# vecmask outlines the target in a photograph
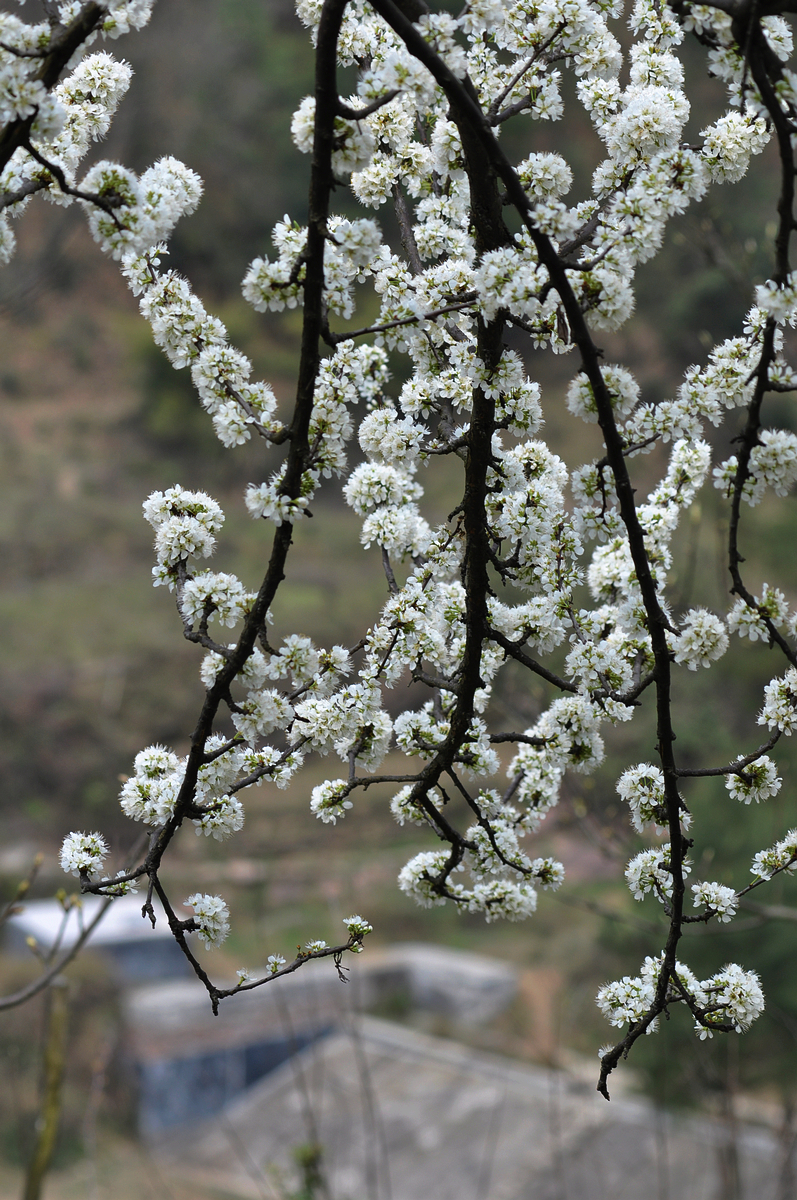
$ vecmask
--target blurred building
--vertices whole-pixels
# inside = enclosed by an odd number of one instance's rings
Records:
[[[103,955],[122,984],[135,981],[185,978],[191,970],[169,929],[165,914],[156,898],[152,900],[156,915],[156,926],[142,917],[142,899],[131,894],[115,900],[88,939],[86,947]],[[104,901],[98,896],[82,896],[81,906],[71,908],[66,912],[57,900],[26,901],[23,911],[9,918],[4,927],[4,946],[13,953],[30,953],[28,938],[32,938],[44,954],[57,945],[59,949],[69,949],[92,921]]]
[[[517,970],[505,962],[441,947],[409,943],[351,958],[350,983],[342,984],[330,960],[312,961],[295,973],[222,1002],[218,1016],[213,1015],[206,990],[198,980],[154,984],[129,990],[125,997],[125,1053],[137,1076],[139,1130],[144,1138],[158,1140],[164,1132],[216,1114],[235,1097],[309,1045],[349,1025],[355,1013],[377,1010],[403,1015],[424,1013],[443,1019],[453,1027],[487,1023],[508,1006],[517,992]]]
[[[279,1200],[302,1189],[301,1162],[316,1145],[328,1200],[699,1200],[755,1200],[788,1194],[776,1190],[783,1163],[779,1141],[769,1130],[665,1113],[644,1099],[619,1095],[609,1105],[596,1091],[597,1059],[587,1079],[568,1072],[522,1064],[374,1018],[357,1016],[344,1027],[316,1041],[228,1105],[212,1119],[160,1141],[159,1159],[180,1175],[251,1200]],[[729,1168],[740,1180],[738,1191],[728,1191]]]

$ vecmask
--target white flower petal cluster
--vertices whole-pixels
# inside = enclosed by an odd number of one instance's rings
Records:
[[[639,386],[632,373],[620,365],[607,365],[602,372],[603,378],[610,396],[613,410],[620,416],[627,416],[634,408],[638,402],[640,393]],[[589,422],[597,422],[597,407],[592,386],[585,374],[581,373],[570,383],[566,396],[566,403],[569,410]]]
[[[336,116],[334,125],[335,145],[332,156],[333,171],[339,176],[361,171],[370,163],[375,143],[373,134],[366,121],[354,121]],[[315,98],[308,96],[303,99],[292,120],[291,130],[294,142],[300,151],[307,154],[312,150],[315,113]]]
[[[380,765],[387,751],[393,730],[393,724],[389,716],[381,707],[381,691],[373,682],[365,681],[349,685],[326,696],[314,693],[300,700],[296,706],[296,721],[293,734],[294,740],[308,739],[314,750],[325,756],[333,748],[343,761],[349,761],[351,754],[367,771],[373,771]]]
[[[413,797],[413,785],[407,785],[394,795],[390,803],[391,812],[399,825],[403,826],[407,823],[422,826],[427,823],[428,819],[422,807]]]
[[[668,981],[667,999],[671,1003],[682,1000],[684,990],[700,1013],[693,1030],[700,1040],[713,1037],[713,1028],[730,1025],[739,1033],[746,1031],[763,1011],[765,1006],[759,978],[755,972],[744,970],[736,964],[729,964],[708,979],[698,980],[688,966],[679,961],[674,965],[679,987]],[[633,1025],[648,1014],[653,1003],[663,962],[663,954],[654,958],[647,956],[638,977],[626,976],[621,980],[606,985],[599,990],[597,997],[598,1006],[609,1022],[614,1026]],[[659,1025],[657,1017],[647,1026],[646,1033],[654,1033]],[[725,890],[718,885],[706,884],[707,894],[713,889]]]
[[[350,937],[361,938],[366,936],[373,931],[373,927],[369,922],[359,915],[354,915],[343,919],[343,923],[346,927],[349,933]]]
[[[520,825],[524,830],[535,831],[543,821],[548,812],[558,804],[564,767],[545,752],[548,747],[539,749],[522,745],[507,769],[507,776],[518,783],[514,794],[515,803],[522,806]]]
[[[632,826],[640,833],[644,833],[645,827],[652,824],[657,832],[663,831],[667,824],[667,816],[664,792],[664,778],[661,769],[650,764],[644,763],[625,770],[618,780],[617,789],[620,798],[630,806]]]
[[[206,947],[213,948],[222,944],[230,933],[228,905],[220,896],[199,893],[195,893],[185,900],[186,905],[194,910],[194,919],[196,923],[198,935]]]
[[[118,61],[105,51],[86,56],[64,80],[53,89],[53,96],[64,108],[64,123],[61,130],[49,145],[39,147],[47,160],[57,162],[68,176],[73,175],[80,161],[92,143],[105,137],[117,108],[128,89],[132,76],[132,70],[128,63]]]
[[[568,676],[578,683],[579,691],[588,693],[602,689],[609,694],[622,693],[632,685],[632,667],[625,655],[625,646],[617,636],[610,636],[594,642],[573,634],[574,645],[564,662]]]
[[[470,891],[464,889],[456,899],[457,906],[471,913],[482,913],[487,924],[502,919],[513,921],[524,920],[536,911],[537,901],[537,892],[529,883],[518,883],[505,879],[491,879],[490,881],[477,883]]]
[[[649,495],[646,503],[638,507],[638,517],[645,536],[645,544],[652,574],[658,585],[663,585],[672,560],[670,544],[682,511],[690,504],[706,476],[710,463],[710,448],[705,441],[680,438],[673,444],[666,476]],[[628,540],[620,534],[595,550],[586,575],[593,597],[618,606],[618,618],[621,626],[638,625],[636,613],[641,603],[641,596]],[[593,486],[589,484],[591,506],[593,513],[597,504]]]
[[[797,727],[797,668],[791,667],[782,678],[775,678],[765,688],[763,709],[758,718],[758,724],[762,725],[766,724],[770,729],[777,729],[789,736]]]
[[[545,740],[547,755],[562,768],[569,767],[581,773],[588,773],[601,763],[604,756],[604,742],[599,732],[600,718],[599,711],[585,698],[578,696],[570,696],[555,700],[532,728],[531,735]]]
[[[736,964],[728,964],[719,972],[706,981],[702,985],[709,997],[711,1008],[716,1011],[708,1013],[706,1018],[709,1025],[713,1024],[730,1023],[738,1034],[746,1031],[765,1009],[765,1001],[758,974],[753,971],[746,971]],[[710,1030],[697,1026],[696,1030],[701,1038],[710,1035]]]
[[[557,891],[564,881],[565,875],[565,869],[561,863],[550,857],[532,859],[531,866],[531,872],[538,885],[544,890]]]
[[[625,976],[620,980],[605,985],[597,992],[596,1003],[601,1012],[613,1026],[621,1026],[635,1023],[644,1016],[652,1004],[655,994],[655,979],[647,975],[637,977]]]
[[[103,894],[107,896],[111,896],[115,898],[130,894],[136,894],[140,888],[137,879],[124,879],[125,872],[121,869],[114,878],[110,880],[103,878],[101,882],[103,883]]]
[[[603,463],[588,463],[574,470],[571,475],[571,490],[574,502],[574,526],[581,539],[604,541],[620,534],[620,520],[612,474]]]
[[[629,861],[625,871],[625,878],[634,898],[640,900],[650,892],[660,899],[671,896],[673,886],[671,864],[671,849],[668,842],[659,846],[640,852]],[[689,860],[683,860],[683,874],[688,875],[692,869]]]
[[[220,735],[213,735],[205,742],[205,754],[210,759],[200,766],[193,790],[191,815],[197,835],[211,836],[218,841],[225,840],[242,828],[244,821],[243,805],[234,793],[255,780],[251,779],[252,772],[274,775],[261,754],[235,742],[228,742]],[[134,774],[124,781],[120,794],[120,804],[123,812],[132,819],[156,827],[165,824],[173,815],[184,784],[187,760],[181,758],[163,746],[153,745],[137,754],[134,761]],[[282,768],[289,777],[299,764],[283,763]]]
[[[360,446],[372,463],[382,462],[398,466],[413,464],[417,460],[425,430],[406,417],[400,417],[393,405],[385,404],[375,409],[366,416],[360,425],[358,436]]]
[[[558,198],[567,193],[572,185],[573,175],[570,166],[561,155],[549,152],[533,153],[516,166],[517,173],[525,189],[534,197],[553,197]]]
[[[161,745],[153,745],[137,753],[134,762],[134,775],[124,782],[120,795],[120,804],[123,812],[131,819],[155,826],[163,825],[172,815],[184,779],[185,763],[171,751]]]
[[[797,830],[790,830],[787,835],[773,846],[759,852],[754,856],[751,869],[751,873],[758,878],[768,880],[775,874],[785,870],[792,874],[797,868]]]
[[[98,202],[81,200],[86,212],[90,230],[103,249],[117,259],[143,254],[171,234],[178,220],[194,211],[202,195],[202,183],[198,176],[175,158],[167,157],[158,161],[139,178],[131,171],[119,164],[104,160],[92,166],[80,184],[80,190],[98,198]]]
[[[784,626],[789,614],[789,605],[783,592],[765,583],[760,596],[754,598],[753,605],[749,604],[743,597],[739,597],[732,607],[728,615],[728,626],[731,631],[753,642],[757,640],[770,641],[770,632],[765,617],[776,627]]]
[[[381,507],[397,506],[418,500],[422,494],[422,489],[408,473],[384,463],[365,463],[355,469],[343,491],[347,502],[361,517]]]
[[[782,783],[775,765],[768,755],[763,755],[754,762],[745,766],[742,772],[726,775],[725,786],[732,797],[746,804],[753,802],[758,803],[779,793]]]
[[[224,515],[219,505],[205,493],[188,491],[177,485],[162,492],[153,492],[143,504],[144,517],[155,530],[155,548],[157,565],[153,570],[155,585],[168,584],[171,590],[174,584],[176,566],[187,562],[190,557],[208,557],[213,553],[216,543],[215,534],[223,524]]]
[[[788,324],[793,327],[797,318],[797,279],[792,271],[782,285],[770,279],[763,284],[756,287],[755,294],[756,305],[766,317],[770,317],[780,324]]]
[[[266,659],[258,648],[254,647],[250,655],[239,672],[236,680],[248,691],[255,690],[261,687],[268,676]],[[200,676],[206,688],[212,687],[219,673],[227,661],[223,654],[212,651],[204,657],[200,670]],[[230,652],[236,648],[235,643],[230,643],[227,648]]]
[[[186,582],[180,597],[181,609],[186,620],[192,623],[212,615],[223,626],[232,627],[244,618],[255,598],[253,594],[245,592],[242,583],[235,576],[225,573],[203,572]]]
[[[108,846],[101,834],[70,833],[63,841],[59,856],[60,865],[64,871],[79,877],[84,875],[94,881],[101,876],[103,863],[109,852]]]
[[[254,744],[261,738],[277,730],[287,730],[294,720],[294,710],[287,698],[278,689],[266,689],[249,692],[246,698],[231,715],[233,724],[238,732],[248,742]]]
[[[683,438],[690,440],[700,437],[705,419],[716,425],[721,421],[723,410],[747,404],[752,396],[754,385],[753,377],[757,364],[761,341],[757,338],[730,338],[712,349],[706,367],[691,366],[687,371],[676,401],[663,401],[655,407],[648,404],[638,406],[627,426],[628,433],[640,440],[659,435],[664,440]],[[736,461],[734,457],[731,461],[735,471]]]
[[[41,41],[49,43],[49,30],[46,25],[28,26],[10,14],[3,13],[0,31],[14,50],[3,49],[0,59],[0,122],[5,123],[34,118],[34,132],[56,135],[64,120],[63,109],[49,93],[34,69],[37,59],[24,57],[26,53],[36,55]]]
[[[719,923],[727,923],[736,915],[738,904],[738,898],[733,888],[714,882],[705,882],[690,885],[693,896],[693,903],[696,908],[705,908],[710,910],[717,916]]]
[[[278,258],[274,263],[262,256],[253,260],[242,282],[242,292],[246,300],[258,311],[282,311],[285,307],[294,308],[299,303],[304,275],[304,265],[301,260],[306,240],[306,229],[292,222],[287,213],[283,220],[275,225],[271,240],[278,251]]]
[[[281,751],[271,746],[265,746],[258,750],[248,747],[244,748],[243,759],[243,768],[248,777],[255,775],[254,782],[258,787],[266,779],[274,783],[279,789],[285,789],[293,777],[303,764],[304,756],[300,751]]]
[[[449,855],[445,850],[422,852],[413,857],[401,870],[398,877],[398,883],[400,890],[409,896],[418,904],[423,907],[439,906],[445,904],[445,896],[438,894],[434,889],[435,881],[444,873]]]
[[[49,90],[39,77],[42,60],[51,44],[79,14],[79,7],[75,1],[59,4],[59,23],[44,22],[28,25],[10,12],[0,13],[0,124],[30,119],[32,140],[38,152],[63,170],[70,186],[74,183],[74,170],[92,142],[106,135],[113,114],[130,81],[131,68],[104,52],[85,55],[85,48],[94,39],[90,35],[70,60],[71,73]],[[154,0],[132,0],[124,5],[110,1],[100,27],[103,36],[114,38],[134,28],[140,29],[148,22]],[[15,152],[16,168],[41,185],[47,197],[59,203],[71,204],[74,198],[61,192],[55,180],[25,149]],[[8,180],[0,177],[0,191],[15,190],[7,187]],[[25,207],[26,195],[13,205]]]
[[[756,503],[765,486],[771,487],[777,495],[786,496],[797,478],[797,435],[784,430],[764,429],[759,432],[759,444],[753,447],[750,457],[749,469],[754,479],[752,504]]]
[[[268,678],[275,679],[290,677],[294,687],[308,683],[318,675],[321,665],[321,656],[310,638],[294,634],[287,637],[276,654],[270,659],[266,672]],[[338,671],[346,669],[346,662],[341,662]],[[342,648],[336,646],[335,650],[340,654]]]
[[[621,98],[619,111],[598,128],[610,154],[615,161],[630,162],[649,159],[661,151],[673,149],[678,145],[683,127],[689,115],[689,106],[683,93],[677,88],[651,84],[632,83]]]
[[[699,667],[708,667],[725,653],[729,643],[728,634],[724,622],[714,614],[703,608],[696,608],[688,611],[682,620],[680,632],[671,640],[675,661],[687,665],[688,669],[694,671]]]
[[[760,153],[766,145],[770,135],[764,120],[759,117],[753,118],[744,113],[731,110],[701,132],[703,141],[702,155],[712,179],[717,182],[735,182],[742,178],[747,171],[751,156]]]
[[[105,6],[108,11],[102,25],[102,31],[104,36],[114,39],[134,29],[138,30],[144,27],[149,21],[154,0],[108,0]]]
[[[474,849],[468,852],[466,863],[473,878],[480,881],[495,875],[516,871],[522,875],[531,872],[531,863],[527,856],[520,850],[516,831],[506,819],[495,817],[489,824],[489,828],[483,825],[471,825],[464,834],[467,841],[473,843]]]
[[[244,810],[240,801],[234,796],[222,796],[212,802],[207,812],[200,818],[193,819],[197,835],[211,836],[218,841],[223,841],[242,828],[244,823]]]
[[[353,803],[349,798],[351,787],[348,781],[341,779],[336,780],[329,780],[313,788],[310,806],[311,811],[325,823],[335,824],[345,813],[353,807]]]
[[[215,756],[212,760],[200,767],[195,791],[195,802],[197,807],[204,810],[202,816],[192,818],[198,835],[212,836],[217,841],[224,841],[244,826],[244,812],[242,804],[231,791],[245,767],[245,750],[238,745],[229,746],[221,736],[213,735],[206,741],[205,755]]]

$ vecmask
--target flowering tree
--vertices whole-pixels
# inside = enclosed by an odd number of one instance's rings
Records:
[[[142,175],[102,160],[79,179],[79,160],[105,131],[130,79],[129,67],[89,44],[145,23],[152,0],[44,2],[45,20],[34,25],[0,14],[0,254],[13,254],[11,223],[36,191],[55,204],[81,203],[95,238],[120,264],[158,343],[176,369],[188,368],[219,439],[229,448],[258,437],[274,460],[270,478],[246,488],[246,507],[271,532],[267,568],[256,592],[232,576],[203,569],[225,517],[212,497],[176,486],[147,498],[143,514],[155,531],[154,583],[173,591],[184,636],[205,650],[200,672],[206,692],[185,759],[158,745],[141,751],[120,796],[123,811],[150,829],[146,851],[132,868],[106,875],[103,836],[73,832],[63,844],[62,863],[87,891],[113,898],[146,884],[143,914],[154,920],[153,895],[212,1002],[264,984],[314,958],[360,951],[369,922],[353,916],[339,946],[311,940],[292,963],[272,954],[262,978],[241,971],[235,988],[213,983],[186,941],[190,931],[214,946],[229,932],[224,899],[196,893],[184,920],[162,883],[161,864],[183,822],[221,841],[242,827],[244,789],[290,781],[308,753],[337,755],[344,772],[313,789],[311,809],[325,823],[343,818],[359,791],[381,781],[398,785],[390,807],[397,821],[428,827],[431,847],[403,867],[398,886],[417,901],[516,921],[534,913],[538,888],[558,888],[564,869],[526,846],[557,800],[565,771],[591,772],[603,759],[602,727],[630,720],[642,704],[655,705],[657,741],[616,785],[635,829],[660,840],[631,860],[625,874],[633,896],[656,895],[669,921],[666,943],[647,957],[638,975],[603,986],[597,1004],[623,1036],[601,1052],[600,1091],[622,1056],[675,1005],[689,1009],[699,1038],[747,1029],[765,1005],[757,975],[735,964],[702,981],[677,956],[686,923],[732,920],[742,895],[797,866],[797,829],[753,857],[750,884],[739,892],[716,880],[686,884],[695,840],[686,776],[724,775],[730,798],[748,804],[775,795],[781,784],[770,750],[797,726],[797,617],[775,585],[753,595],[742,572],[741,516],[769,488],[784,496],[797,477],[797,436],[763,425],[766,394],[797,391],[797,375],[782,357],[782,325],[797,320],[797,287],[790,270],[797,98],[786,3],[633,0],[621,50],[621,0],[470,0],[458,18],[418,0],[298,0],[316,47],[315,91],[294,114],[293,139],[311,158],[307,226],[286,219],[274,228],[275,259],[255,258],[242,284],[257,311],[303,306],[296,403],[288,421],[278,418],[276,399],[182,277],[163,264],[168,235],[202,195],[199,177],[175,159],[164,158]],[[660,249],[667,221],[717,184],[738,181],[771,137],[777,142],[782,173],[772,278],[758,289],[742,330],[688,372],[675,400],[647,403],[629,369],[604,361],[595,336],[619,328],[633,311],[635,267]],[[354,434],[364,457],[346,476],[344,499],[362,520],[362,545],[380,547],[387,597],[378,620],[354,647],[317,648],[307,637],[271,628],[270,609],[288,568],[293,524],[307,515],[322,478],[344,476]],[[786,660],[750,716],[769,736],[727,765],[685,769],[676,757],[672,673],[707,668],[728,651],[730,634],[770,643]],[[728,565],[733,603],[728,612],[675,611],[666,599],[672,537],[682,513],[711,475],[729,510]],[[574,72],[577,96],[606,151],[587,196],[567,204],[573,172],[561,153],[535,152],[513,164],[498,139],[506,121],[524,122],[532,146],[537,122],[563,118],[562,71]],[[567,464],[541,441],[542,399],[510,337],[575,359],[565,403],[574,417],[599,425],[605,453],[589,464]],[[494,680],[510,659],[548,683],[551,701],[531,729],[500,730],[490,712]],[[728,85],[728,111],[685,145],[689,109],[679,48],[688,36],[705,48],[710,72]],[[447,455],[461,463],[462,493],[446,522],[432,528],[421,514],[419,473]],[[365,208],[394,207],[401,243],[390,247],[374,217],[346,219],[331,210],[342,179]],[[669,444],[667,471],[644,499],[634,492],[634,461],[659,442]],[[737,408],[747,412],[735,455],[713,467],[705,424],[735,427]],[[409,679],[429,690],[426,703],[391,720],[383,691]],[[352,329],[359,285],[370,281],[382,304],[376,324]],[[407,382],[391,385],[388,352],[405,356]],[[337,66],[355,68],[354,95],[340,96]],[[389,750],[404,752],[404,772],[379,771]],[[513,747],[507,782],[500,780],[499,744]],[[237,630],[228,645],[216,628]]]

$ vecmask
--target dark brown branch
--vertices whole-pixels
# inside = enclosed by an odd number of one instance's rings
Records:
[[[576,694],[578,690],[577,686],[573,683],[560,677],[545,667],[522,649],[520,644],[512,641],[493,628],[488,628],[487,637],[499,645],[514,659],[545,680],[561,690]]]
[[[676,773],[680,777],[691,777],[720,776],[734,774],[740,774],[744,768],[757,760],[777,743],[781,735],[781,730],[776,730],[768,741],[762,745],[755,751],[722,768],[687,769],[679,768]]]
[[[473,305],[478,296],[477,292],[471,292],[462,298],[438,309],[425,313],[397,319],[382,324],[378,324],[345,333],[336,333],[329,331],[327,339],[332,345],[337,345],[343,342],[365,335],[387,331],[396,328],[413,325],[458,311]]]
[[[355,121],[363,119],[371,115],[387,104],[400,94],[400,89],[392,89],[369,104],[360,109],[355,109],[346,104],[338,97],[337,104],[337,111],[340,116]]]
[[[48,184],[40,180],[31,180],[13,192],[8,192],[0,194],[0,210],[17,203],[25,198],[46,188]]]
[[[67,183],[65,175],[59,164],[53,162],[45,158],[29,140],[24,142],[24,147],[33,158],[54,177],[63,193],[90,204],[100,209],[110,216],[118,229],[127,228],[119,219],[114,210],[122,206],[120,200],[102,196],[96,193],[89,193],[73,187]]]
[[[519,733],[499,733],[489,735],[489,741],[494,744],[507,743],[514,743],[530,745],[536,747],[542,747],[548,744],[549,739],[542,737],[535,737]]]
[[[412,218],[404,191],[400,182],[396,182],[393,189],[395,211],[399,226],[403,246],[412,270],[414,274],[421,274],[423,267],[415,237]]]

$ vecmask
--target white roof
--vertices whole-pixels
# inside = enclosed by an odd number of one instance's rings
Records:
[[[141,913],[143,899],[139,896],[131,895],[115,899],[88,940],[95,947],[149,940],[154,938],[163,939],[172,937],[163,909],[157,899],[153,898],[156,917],[155,928]],[[32,935],[41,946],[50,947],[55,942],[65,917],[63,908],[57,900],[27,901],[22,912],[11,917],[7,924],[10,933],[22,940]],[[74,944],[83,929],[96,915],[104,900],[98,896],[88,895],[82,897],[82,908],[68,911],[61,944],[65,949]]]

